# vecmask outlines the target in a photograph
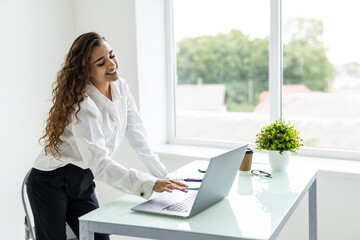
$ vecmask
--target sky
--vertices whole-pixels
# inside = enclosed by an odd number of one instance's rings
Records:
[[[263,38],[269,35],[270,27],[270,0],[174,0],[174,33],[175,41],[178,41],[185,37],[194,37],[204,35],[215,35],[219,33],[226,33],[233,29],[238,29],[251,37],[258,37]],[[358,23],[360,23],[360,13],[359,15],[360,4],[360,0],[343,0],[339,1],[331,0],[326,1],[320,0],[282,0],[282,10],[283,24],[288,19],[299,16],[310,18],[322,19],[324,26],[324,31],[323,38],[325,45],[328,49],[328,57],[333,64],[341,64],[352,61],[360,62],[360,32],[358,29]]]

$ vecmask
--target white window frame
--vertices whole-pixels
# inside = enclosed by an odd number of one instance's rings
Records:
[[[167,111],[167,120],[168,144],[175,144],[224,148],[232,148],[242,144],[250,144],[250,146],[255,147],[255,143],[203,139],[180,137],[176,137],[176,131],[175,92],[176,64],[176,55],[174,38],[173,9],[173,0],[165,1],[166,38],[167,80],[167,98],[168,102]],[[270,117],[269,122],[274,122],[282,116],[282,89],[283,81],[282,60],[283,56],[282,47],[282,12],[281,0],[270,0],[270,26],[269,49],[269,82],[270,104]],[[303,147],[298,151],[298,155],[307,156],[354,160],[360,160],[360,151],[322,148]]]

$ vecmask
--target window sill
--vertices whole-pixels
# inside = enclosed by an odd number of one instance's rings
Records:
[[[343,177],[360,178],[360,161],[349,160],[330,158],[315,157],[309,156],[304,156],[292,155],[291,157],[292,161],[301,161],[302,164],[307,165],[312,165],[317,167],[322,175],[331,175],[339,177]],[[175,144],[166,144],[164,145],[160,145],[154,148],[155,152],[159,155],[160,159],[169,159],[181,161],[202,160],[208,160],[212,157],[223,153],[230,148],[222,148],[206,147],[185,145]],[[259,164],[268,164],[267,156],[266,152],[260,152],[254,151],[253,162]]]

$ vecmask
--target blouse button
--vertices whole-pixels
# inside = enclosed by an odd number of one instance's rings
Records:
[[[141,191],[140,196],[143,197],[144,195],[143,191],[142,193]]]

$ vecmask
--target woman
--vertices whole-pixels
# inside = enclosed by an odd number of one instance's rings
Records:
[[[105,39],[95,32],[89,32],[78,37],[71,46],[61,70],[58,73],[53,92],[53,105],[50,110],[44,134],[42,138],[44,148],[37,158],[28,179],[28,194],[35,221],[35,232],[38,240],[47,239],[66,239],[65,223],[67,222],[78,238],[79,228],[78,217],[98,207],[98,202],[94,193],[95,185],[93,181],[94,177],[120,190],[148,199],[153,191],[160,192],[166,191],[170,192],[174,189],[186,192],[186,185],[176,181],[161,179],[167,175],[167,170],[150,148],[145,135],[145,131],[133,98],[125,81],[118,76],[118,61],[113,51]],[[151,174],[144,173],[133,169],[128,169],[111,159],[125,136]],[[105,235],[96,234],[95,239],[110,239]]]

